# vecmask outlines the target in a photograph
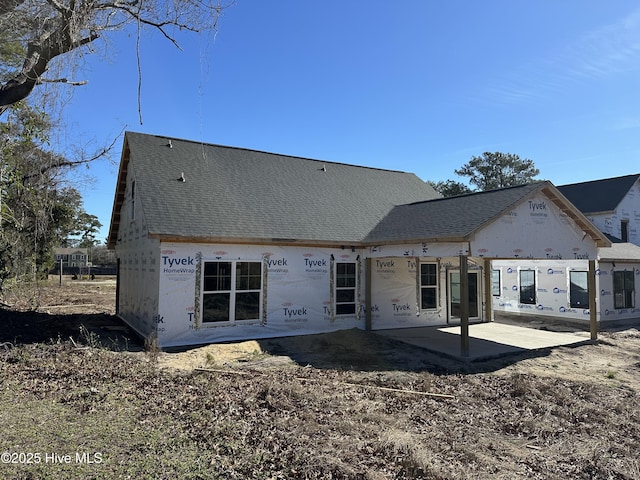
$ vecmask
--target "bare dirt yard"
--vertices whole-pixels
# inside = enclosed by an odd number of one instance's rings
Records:
[[[114,316],[115,281],[111,279],[46,284],[20,295],[4,294],[0,317],[0,478],[33,479],[85,478],[302,479],[640,479],[640,332],[635,328],[600,333],[597,344],[510,356],[482,362],[462,363],[365,331],[353,330],[329,334],[223,344],[165,352],[147,347]]]

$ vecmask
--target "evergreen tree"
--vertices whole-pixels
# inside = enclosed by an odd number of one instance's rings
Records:
[[[539,173],[532,160],[528,159],[523,159],[514,154],[497,152],[485,152],[480,156],[475,156],[466,164],[454,171],[458,176],[469,177],[469,183],[477,187],[478,190],[483,191],[531,183]]]

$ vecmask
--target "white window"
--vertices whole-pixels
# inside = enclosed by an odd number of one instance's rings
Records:
[[[356,308],[357,270],[355,262],[341,262],[335,264],[335,309],[336,315],[352,315],[356,313]]]
[[[233,261],[204,262],[203,275],[202,316],[202,324],[208,324],[224,322],[249,321],[259,321],[261,317],[262,297],[262,262]]]
[[[438,291],[438,283],[437,264],[433,263],[424,263],[420,265],[421,309],[437,309]]]

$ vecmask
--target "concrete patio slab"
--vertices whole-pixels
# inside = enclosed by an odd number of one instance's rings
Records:
[[[462,356],[461,345],[460,326],[434,327],[421,327],[402,329],[376,330],[374,333],[417,346],[436,353],[441,353],[459,360],[470,361],[475,361],[536,350],[548,349],[559,346],[576,345],[590,343],[590,332],[554,332],[492,322],[469,325],[469,356]]]

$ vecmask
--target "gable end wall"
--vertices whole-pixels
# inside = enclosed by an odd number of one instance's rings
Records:
[[[121,214],[115,249],[115,253],[119,263],[119,303],[117,307],[118,315],[133,329],[144,338],[155,334],[158,315],[158,298],[160,241],[148,237],[141,200],[136,192],[135,202],[132,201],[132,185],[134,178],[133,169],[129,168],[127,176],[124,200],[121,207]]]
[[[640,246],[640,180],[632,186],[614,212],[610,213],[596,214],[587,216],[601,231],[618,239],[622,239],[621,223],[624,219],[628,221],[629,242],[634,244]]]

